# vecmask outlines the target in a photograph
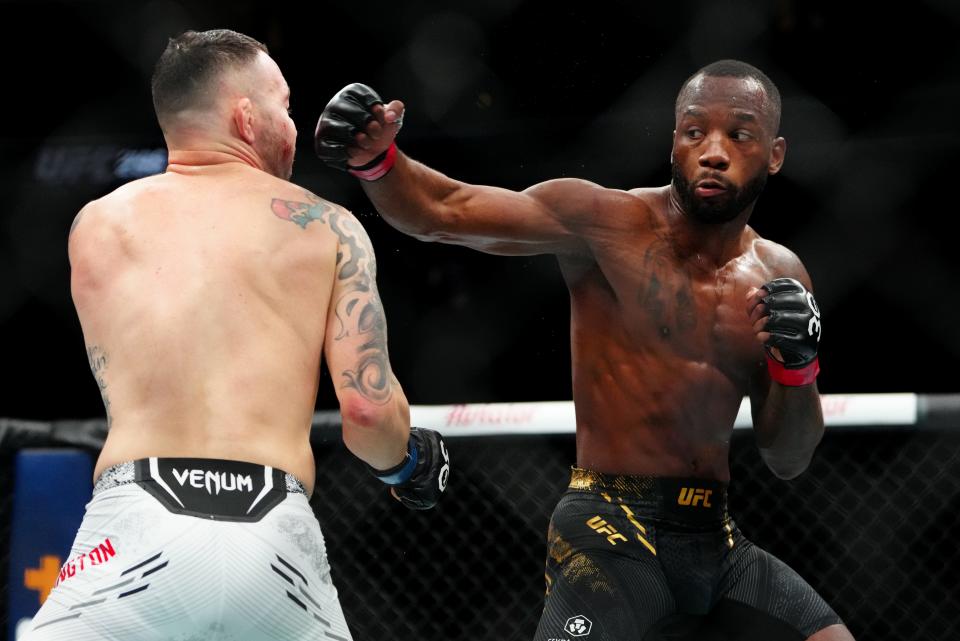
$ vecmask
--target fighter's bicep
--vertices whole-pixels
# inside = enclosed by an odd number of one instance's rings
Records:
[[[459,191],[446,202],[446,223],[434,239],[464,245],[486,252],[500,254],[576,253],[586,251],[587,246],[580,234],[577,223],[586,213],[583,196],[577,197],[578,188],[563,180],[538,184],[521,192],[486,186],[470,186]]]
[[[339,238],[333,289],[328,314],[325,338],[325,358],[339,397],[352,391],[367,400],[378,404],[386,403],[392,397],[394,382],[388,356],[386,318],[376,285],[376,260],[372,245],[362,226],[351,214],[343,214],[331,218],[331,227]]]

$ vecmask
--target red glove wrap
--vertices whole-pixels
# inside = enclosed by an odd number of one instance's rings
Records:
[[[387,174],[393,166],[396,160],[397,148],[394,141],[386,151],[368,164],[358,167],[348,167],[347,172],[365,181],[375,181]]]
[[[767,354],[767,364],[770,377],[775,381],[783,385],[790,386],[801,386],[813,383],[820,371],[817,357],[809,364],[800,369],[788,369],[781,363]]]

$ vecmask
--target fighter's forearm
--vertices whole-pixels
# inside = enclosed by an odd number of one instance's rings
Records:
[[[388,469],[399,463],[405,455],[409,436],[409,422],[393,421],[373,426],[365,425],[343,421],[343,441],[349,451],[355,456],[375,469]]]
[[[754,428],[761,455],[768,466],[778,477],[788,479],[796,477],[806,469],[824,433],[822,410],[816,384],[795,387],[787,386],[772,382],[769,387],[766,399],[760,410],[754,417]]]
[[[395,164],[385,176],[375,181],[362,181],[364,190],[384,219],[394,227],[407,234],[426,240],[442,232],[450,223],[451,200],[466,186],[418,162],[414,161],[398,150]]]
[[[388,469],[402,460],[406,453],[410,429],[410,419],[408,402],[399,385],[394,378],[394,392],[386,403],[378,404],[357,398],[352,398],[341,402],[342,427],[344,444],[352,453],[375,469]]]

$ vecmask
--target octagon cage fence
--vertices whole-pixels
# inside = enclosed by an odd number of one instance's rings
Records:
[[[545,538],[551,511],[566,486],[575,457],[573,404],[566,401],[411,407],[412,423],[440,430],[447,440],[453,466],[449,488],[438,507],[426,512],[410,512],[388,497],[385,490],[342,445],[337,412],[316,413],[311,439],[316,458],[317,480],[311,503],[323,529],[335,583],[354,639],[465,639],[478,636],[518,641],[532,638],[543,606]],[[827,431],[807,472],[790,482],[777,479],[765,468],[751,435],[748,399],[741,406],[731,444],[730,511],[747,537],[788,563],[829,601],[857,638],[875,641],[960,639],[960,469],[960,395],[865,394],[822,396]],[[88,471],[106,433],[101,420],[42,422],[0,419],[0,637],[14,641],[45,594],[35,579],[44,559],[57,569],[70,549],[29,550],[48,529],[59,527],[72,538],[91,488],[88,476],[73,484],[82,500],[51,525],[42,501],[30,498],[25,471],[33,454],[69,454]]]

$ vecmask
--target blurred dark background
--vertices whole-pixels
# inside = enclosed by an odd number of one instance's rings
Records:
[[[70,302],[66,238],[73,217],[83,204],[130,179],[164,170],[165,153],[150,101],[149,76],[167,38],[184,30],[230,27],[265,42],[287,77],[300,138],[294,181],[353,210],[365,222],[378,252],[381,291],[389,319],[391,358],[412,404],[570,399],[567,294],[552,257],[502,258],[407,239],[380,220],[352,177],[324,168],[312,153],[312,132],[318,115],[332,94],[353,80],[369,83],[387,99],[402,98],[409,106],[400,144],[408,154],[462,180],[519,188],[553,177],[577,176],[619,189],[667,183],[674,97],[682,81],[697,68],[718,58],[737,57],[759,66],[778,84],[785,100],[782,133],[789,141],[785,169],[769,183],[751,222],[760,234],[793,248],[809,269],[824,317],[821,392],[958,392],[955,364],[960,355],[955,229],[954,161],[960,147],[959,4],[950,0],[924,0],[880,10],[876,4],[811,1],[600,2],[568,4],[538,0],[495,0],[484,2],[175,2],[0,2],[5,27],[0,174],[0,341],[5,359],[0,390],[0,415],[36,419],[101,416],[100,396],[87,368],[81,333]],[[335,407],[328,380],[323,383],[318,407]]]

